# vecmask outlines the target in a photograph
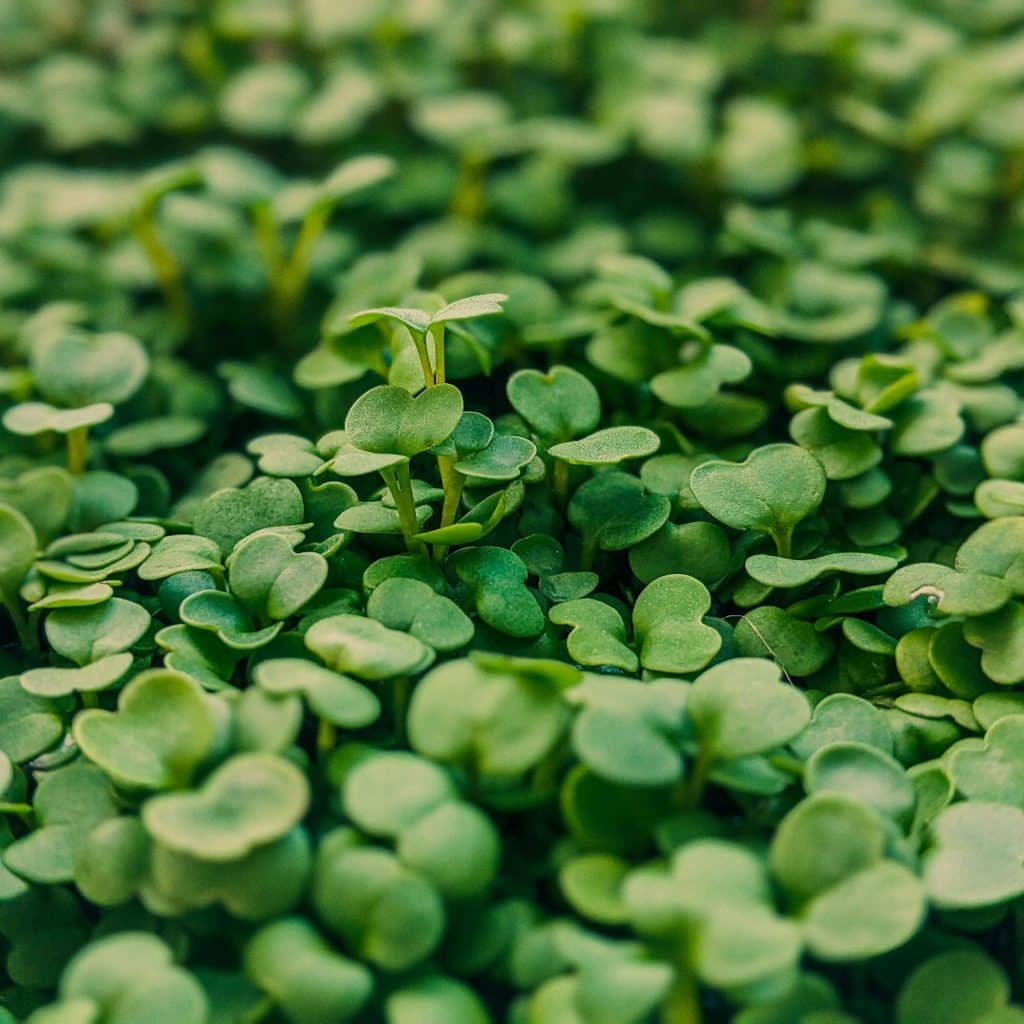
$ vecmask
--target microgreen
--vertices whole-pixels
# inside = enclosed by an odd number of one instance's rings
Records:
[[[1020,1024],[1024,829],[1024,274],[1020,2],[649,4],[225,0],[211,5],[48,2],[0,6],[0,1024]]]

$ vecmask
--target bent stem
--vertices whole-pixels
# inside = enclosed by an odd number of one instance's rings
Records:
[[[455,457],[438,455],[437,462],[444,492],[444,498],[440,525],[442,529],[453,524],[457,516],[466,479],[455,468]],[[448,552],[449,545],[438,544],[434,548],[434,556],[437,561],[442,561]]]
[[[434,385],[434,371],[431,365],[427,348],[425,335],[419,335],[414,332],[410,332],[416,349],[424,379],[425,387],[428,389]]]
[[[268,283],[271,288],[276,288],[283,267],[283,252],[280,233],[269,202],[265,200],[254,204],[251,211],[257,244],[267,276]]]
[[[437,457],[438,466],[445,494],[442,510],[441,523],[442,528],[453,524],[457,515],[466,479],[455,468],[455,457],[442,455]]]
[[[419,530],[408,461],[397,466],[379,470],[394,500],[402,532],[404,536],[407,548],[411,553],[418,554],[423,552],[423,544],[414,538]]]
[[[434,384],[446,383],[445,333],[445,326],[443,322],[432,326],[427,331],[434,344],[434,361],[433,380]]]
[[[305,294],[315,247],[327,225],[331,211],[330,204],[316,204],[307,213],[302,222],[298,236],[290,256],[277,275],[274,298],[277,318],[283,332],[290,331]]]
[[[87,464],[87,445],[89,430],[89,426],[81,426],[70,430],[66,436],[68,467],[69,472],[73,475],[80,475],[85,471]]]
[[[137,213],[134,223],[135,234],[155,273],[166,303],[173,317],[183,331],[191,321],[191,306],[185,286],[183,272],[174,254],[169,250],[160,237],[155,218],[155,205],[147,203]]]

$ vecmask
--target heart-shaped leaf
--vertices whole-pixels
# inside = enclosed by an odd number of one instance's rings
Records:
[[[330,931],[339,936],[364,959],[389,971],[401,971],[412,967],[430,955],[440,940],[445,928],[445,910],[439,892],[422,874],[405,867],[390,851],[362,845],[352,830],[342,829],[328,835],[321,844],[314,874],[311,899],[316,915]]]
[[[689,483],[700,505],[715,518],[729,526],[741,530],[754,529],[771,534],[781,555],[788,556],[794,528],[817,508],[825,494],[826,478],[820,463],[802,448],[792,445],[774,444],[755,449],[743,463],[705,462],[694,468]]]
[[[446,1021],[452,1024],[483,1024],[487,1019],[487,1012],[481,999],[468,985],[445,976],[428,974],[402,986],[389,995],[386,1002],[386,1013],[391,1024],[414,1024],[427,1021]]]
[[[884,599],[891,606],[903,606],[920,597],[924,597],[940,612],[947,615],[976,616],[995,611],[1004,605],[1012,596],[1011,588],[1002,578],[981,573],[961,572],[940,564],[921,562],[901,567],[891,574],[885,584]]]
[[[195,629],[211,632],[225,645],[239,651],[254,650],[267,644],[275,638],[283,627],[283,622],[279,621],[260,628],[251,615],[229,594],[215,590],[203,590],[191,594],[179,605],[179,615],[185,624]]]
[[[473,639],[474,629],[472,622],[453,601],[437,593],[427,584],[415,579],[391,577],[376,587],[368,599],[366,609],[367,615],[391,629],[404,630],[434,649],[448,652],[465,646]]]
[[[274,1002],[293,1024],[317,1024],[325,1020],[343,1022],[356,1018],[370,997],[374,987],[373,976],[363,965],[342,955],[332,948],[309,921],[301,917],[286,917],[265,926],[250,939],[244,954],[246,973],[271,996]]]
[[[74,494],[73,479],[67,471],[58,466],[40,466],[26,471],[12,479],[0,479],[0,502],[21,512],[33,527],[40,541],[45,543],[57,536],[65,527],[70,512]]]
[[[579,681],[579,671],[561,662],[477,655],[472,659],[458,659],[435,668],[418,683],[409,706],[408,731],[412,747],[426,757],[449,762],[473,761],[485,775],[515,776],[540,762],[565,732],[571,715],[561,691]]]
[[[771,844],[770,861],[773,873],[789,897],[797,903],[817,897],[882,860],[886,837],[881,820],[874,811],[847,795],[835,792],[814,794],[798,804],[780,823]]]
[[[53,746],[64,735],[64,725],[60,716],[60,705],[29,693],[20,685],[18,676],[10,676],[0,679],[0,750],[12,761],[17,764],[29,761]]]
[[[815,705],[810,723],[791,743],[792,748],[800,757],[808,757],[816,751],[834,742],[850,741],[869,745],[886,754],[893,753],[893,733],[882,712],[870,702],[851,694],[831,694]]]
[[[3,426],[12,433],[24,436],[32,436],[50,431],[66,434],[105,422],[114,415],[114,406],[105,402],[64,410],[43,402],[24,402],[9,409],[3,416]]]
[[[246,450],[251,454],[259,456],[258,465],[260,472],[273,477],[303,478],[315,474],[325,462],[312,442],[298,435],[281,433],[258,436],[248,443]]]
[[[502,481],[518,479],[522,470],[536,455],[536,446],[528,439],[513,435],[500,434],[493,437],[487,446],[455,463],[455,468],[458,473],[473,480],[490,481]]]
[[[601,409],[599,395],[593,384],[579,372],[567,366],[555,365],[546,373],[531,369],[519,370],[510,376],[506,388],[509,400],[516,411],[526,421],[537,436],[547,443],[567,441],[593,431],[599,422]]]
[[[172,950],[158,937],[148,932],[128,930],[101,937],[84,948],[68,963],[60,982],[60,1001],[53,1005],[57,1012],[50,1021],[84,1024],[98,1020],[140,1021],[161,1019],[179,1021],[183,1024],[203,1024],[209,1017],[209,1004],[200,983],[189,972],[175,964]],[[78,1015],[81,1008],[87,1008],[88,1015]]]
[[[970,535],[957,552],[955,566],[958,571],[964,573],[989,575],[1003,579],[1016,596],[1024,596],[1024,520],[1018,517],[1007,517],[993,520],[981,526]]]
[[[725,532],[715,524],[707,522],[693,522],[678,524],[667,522],[654,534],[629,549],[630,568],[642,582],[647,583],[663,575],[678,573],[692,576],[709,585],[718,582],[727,574],[731,566],[731,551]]]
[[[446,772],[431,762],[407,752],[389,752],[372,756],[355,766],[345,779],[342,795],[346,813],[361,829],[373,835],[396,837],[437,806],[455,797],[455,790]]]
[[[224,862],[202,860],[147,840],[150,850],[146,895],[151,899],[159,899],[178,913],[220,905],[235,918],[245,921],[259,921],[293,911],[303,898],[309,883],[313,859],[310,840],[302,827],[295,827],[278,840],[261,846],[241,859]]]
[[[215,492],[204,500],[195,511],[193,522],[195,533],[208,538],[217,543],[222,553],[229,553],[239,540],[262,528],[297,524],[303,522],[304,512],[301,492],[291,480],[259,476],[243,489],[225,488]]]
[[[947,769],[960,792],[968,799],[1004,803],[1024,810],[1024,757],[1020,743],[1024,737],[1024,715],[1012,714],[997,720],[988,731],[982,747],[965,746],[955,748],[950,752]]]
[[[922,884],[915,875],[904,866],[891,862],[882,862],[853,875],[816,897],[808,907],[803,922],[804,935],[810,952],[820,960],[845,962],[869,959],[902,946],[919,930],[926,912],[926,901]]]
[[[569,693],[572,699],[583,704],[584,709],[577,718],[572,731],[573,747],[582,762],[595,774],[606,781],[629,786],[665,786],[677,782],[682,776],[683,766],[680,748],[684,724],[683,707],[686,697],[686,690],[679,683],[664,680],[649,684],[592,677]]]
[[[687,701],[687,711],[700,736],[702,744],[713,757],[730,761],[777,748],[800,733],[810,719],[810,707],[800,691],[782,682],[779,668],[773,662],[759,658],[735,658],[705,670],[694,683]]]
[[[752,578],[769,587],[792,588],[803,586],[825,575],[836,573],[846,573],[869,576],[890,573],[898,566],[897,560],[891,557],[864,552],[838,552],[809,559],[796,559],[762,554],[750,556],[746,561],[745,568]]]
[[[914,815],[915,791],[902,766],[893,758],[872,745],[848,741],[839,741],[821,747],[809,758],[805,767],[804,784],[808,793],[828,791],[845,793],[904,824]]]
[[[963,636],[969,644],[981,650],[980,666],[986,676],[997,684],[1012,685],[1024,680],[1024,605],[1014,600],[993,613],[967,620],[963,625]]]
[[[521,559],[511,551],[496,547],[481,546],[461,549],[450,556],[450,563],[455,573],[468,590],[476,612],[487,625],[509,636],[527,638],[538,635],[544,629],[545,617],[536,599],[526,586],[527,570]]]
[[[433,656],[432,650],[413,635],[388,628],[375,620],[356,615],[345,614],[329,616],[315,623],[305,635],[305,645],[336,672],[353,675],[370,680],[381,680],[420,671],[431,663]]]
[[[133,789],[165,789],[188,784],[197,768],[212,750],[216,728],[211,706],[197,683],[187,676],[168,670],[155,669],[138,675],[120,694],[117,712],[89,708],[78,715],[74,723],[74,737],[84,754],[106,772],[118,785]]]
[[[931,957],[912,971],[898,994],[895,1017],[897,1024],[957,1024],[964,1019],[983,1024],[1014,1024],[1018,1018],[1015,1007],[1008,1006],[1011,995],[1011,986],[1005,971],[999,963],[979,950],[967,948],[950,950]]]
[[[1019,808],[1003,804],[972,800],[956,804],[943,810],[931,824],[932,846],[923,857],[923,879],[930,901],[940,908],[959,909],[990,906],[1011,900],[1024,893],[1024,813]]]
[[[609,605],[595,599],[583,598],[558,604],[549,611],[549,618],[554,624],[572,626],[566,641],[568,653],[577,664],[589,667],[611,666],[632,673],[638,669],[639,661],[636,655],[626,644],[626,627],[619,612]]]
[[[659,578],[647,585],[637,599],[633,611],[633,625],[640,651],[640,661],[643,667],[655,672],[686,673],[701,669],[715,656],[722,644],[721,634],[701,620],[710,609],[711,599],[705,586],[694,578],[680,574],[670,574]]]
[[[227,560],[228,580],[232,595],[248,611],[261,620],[283,620],[295,614],[320,590],[327,578],[328,568],[326,560],[315,552],[295,553],[289,540],[277,533],[261,533],[247,538],[239,543]]]
[[[45,624],[46,637],[56,652],[81,666],[129,649],[146,633],[151,621],[150,616],[143,607],[130,601],[115,597],[101,604],[75,608],[57,609],[48,615]]]
[[[769,605],[761,605],[748,612],[735,624],[734,640],[738,650],[743,656],[774,659],[788,676],[808,676],[824,667],[834,653],[835,645],[830,636],[815,629],[812,623],[799,620],[782,608]]]
[[[147,801],[142,812],[143,823],[152,837],[166,847],[205,861],[220,862],[237,860],[259,847],[282,837],[304,817],[310,800],[309,784],[303,772],[292,763],[274,754],[256,752],[236,755],[216,769],[197,791],[160,795]]]
[[[19,678],[22,687],[29,693],[42,697],[55,698],[68,696],[76,692],[92,693],[112,687],[128,673],[133,663],[132,655],[127,652],[105,656],[80,668],[67,668],[55,667],[31,669],[23,673]]]
[[[665,524],[671,509],[668,499],[661,495],[648,493],[639,479],[626,473],[614,470],[601,473],[582,484],[573,495],[568,508],[569,521],[583,536],[584,551],[600,550],[613,551],[625,550],[653,535]]]
[[[380,701],[368,688],[348,677],[301,658],[273,658],[260,662],[254,669],[254,681],[266,692],[275,695],[301,694],[306,700],[311,710],[320,718],[334,725],[356,729],[370,724],[380,716]]]
[[[660,447],[660,440],[654,432],[644,427],[623,426],[606,428],[576,440],[559,443],[549,448],[548,453],[552,456],[574,465],[594,466],[615,464],[629,459],[646,457],[654,453]]]
[[[149,359],[141,343],[127,334],[111,332],[92,335],[80,330],[67,330],[62,332],[46,333],[37,338],[30,351],[30,362],[37,387],[47,402],[66,407],[79,407],[97,403],[120,404],[137,391],[149,371]]]
[[[141,579],[149,581],[162,580],[182,572],[217,571],[221,570],[221,551],[217,542],[203,536],[188,534],[172,534],[162,539],[155,545],[146,559],[138,568],[138,574]]]
[[[190,676],[198,681],[205,689],[217,691],[226,688],[241,654],[223,643],[212,633],[190,627],[184,624],[177,624],[160,630],[153,639],[165,653],[164,662],[166,667]]]
[[[402,388],[391,385],[378,386],[363,393],[351,406],[345,421],[345,431],[352,444],[360,450],[371,453],[397,455],[409,458],[444,441],[457,426],[463,409],[462,396],[458,389],[448,383],[426,389],[415,398]]]
[[[797,413],[791,421],[790,434],[795,441],[810,452],[822,465],[828,478],[839,481],[850,480],[869,471],[881,462],[883,454],[882,449],[870,434],[858,429],[851,429],[838,423],[822,408],[810,408]]]
[[[714,344],[702,349],[693,357],[686,360],[683,364],[655,375],[650,382],[652,392],[666,404],[678,408],[699,408],[715,396],[723,385],[742,381],[751,373],[752,365],[749,357],[739,349],[728,345]]]

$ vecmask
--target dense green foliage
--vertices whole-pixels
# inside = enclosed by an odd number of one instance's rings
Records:
[[[1024,0],[832,0],[703,4],[636,0],[0,0],[0,1024],[1022,1024],[1024,1002]]]

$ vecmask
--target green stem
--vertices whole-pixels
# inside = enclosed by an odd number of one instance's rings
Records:
[[[430,327],[428,333],[434,344],[434,365],[433,380],[434,384],[441,384],[446,382],[445,333],[445,326],[443,322]]]
[[[682,805],[687,810],[694,810],[699,807],[706,785],[712,761],[711,749],[703,743],[682,791]]]
[[[69,472],[74,475],[80,475],[85,471],[87,464],[87,446],[89,430],[88,425],[75,428],[68,432],[66,436],[68,467]]]
[[[337,730],[334,724],[322,718],[319,722],[317,734],[317,749],[318,755],[322,758],[331,752],[337,744]]]
[[[0,802],[0,814],[14,814],[19,816],[33,813],[33,809],[30,804],[20,803]]]
[[[427,348],[425,335],[419,335],[414,332],[411,332],[423,375],[426,389],[434,386],[434,371],[431,365]]]
[[[778,556],[785,558],[790,558],[792,549],[792,527],[785,527],[773,531],[772,536],[775,543]]]
[[[591,571],[595,560],[597,544],[596,536],[588,535],[583,538],[580,559],[580,567],[581,571]]]
[[[691,970],[680,968],[663,1006],[661,1018],[662,1024],[701,1024],[702,1017],[700,1005],[699,990],[696,980]]]
[[[455,458],[451,456],[438,456],[437,461],[442,483],[445,493],[440,524],[442,528],[454,524],[457,515],[465,483],[465,477],[455,469]]]
[[[191,306],[185,286],[182,270],[175,256],[161,240],[155,218],[156,207],[147,203],[136,215],[134,227],[136,236],[154,270],[166,303],[172,315],[182,329],[187,327],[191,318]]]
[[[257,1003],[249,1009],[243,1012],[239,1019],[242,1024],[260,1024],[270,1018],[276,1009],[276,1004],[272,998],[268,996]]]
[[[405,743],[406,733],[406,721],[409,702],[411,694],[411,682],[409,676],[399,676],[393,680],[392,697],[392,708],[396,741],[400,744]]]
[[[327,225],[332,210],[329,204],[316,204],[307,213],[301,225],[298,237],[289,258],[281,270],[276,291],[277,317],[282,330],[286,332],[290,330],[305,294],[313,255],[315,247]]]
[[[459,177],[452,195],[450,212],[457,217],[472,221],[480,219],[484,209],[484,191],[486,159],[472,154],[467,154],[462,157]]]
[[[0,602],[7,610],[13,623],[21,644],[24,650],[34,652],[39,648],[37,638],[30,626],[29,621],[18,598],[14,596],[9,600],[4,599]]]
[[[276,286],[282,272],[283,254],[280,232],[269,201],[263,200],[252,207],[252,215],[257,243],[264,265],[268,282],[272,288]]]
[[[418,554],[423,552],[423,545],[414,536],[419,530],[419,526],[413,497],[409,464],[405,462],[393,467],[381,470],[381,475],[385,481],[394,500],[402,531],[409,551]]]
[[[563,507],[568,503],[570,478],[569,469],[569,464],[560,459],[556,459],[553,464],[552,479],[552,484],[554,495],[559,505]]]
[[[440,523],[440,527],[444,528],[454,523],[458,513],[465,483],[465,479],[455,468],[455,458],[451,456],[439,456],[437,458],[439,472],[444,490],[444,498]],[[437,561],[442,561],[447,554],[449,546],[439,544],[434,547],[434,556]]]

